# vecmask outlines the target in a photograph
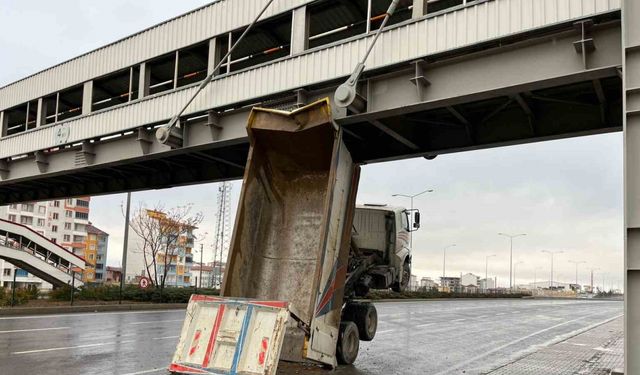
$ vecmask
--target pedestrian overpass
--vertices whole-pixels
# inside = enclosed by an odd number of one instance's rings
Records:
[[[82,272],[85,267],[85,260],[77,256],[27,227],[16,223],[0,219],[0,258],[58,287],[73,284],[77,286],[82,286]]]
[[[277,0],[226,61],[221,60],[267,0],[220,0],[0,88],[0,204],[167,187],[242,178],[249,145],[244,126],[252,106],[288,109],[299,107],[321,97],[330,97],[351,73],[373,38],[391,0]],[[335,121],[344,129],[345,139],[356,161],[364,163],[419,157],[431,159],[441,154],[618,131],[625,131],[626,315],[627,374],[640,373],[640,356],[629,355],[640,346],[640,175],[635,169],[640,161],[640,21],[640,3],[618,0],[403,0],[381,35],[358,85],[358,99],[348,108],[333,107]],[[186,103],[209,72],[216,75],[180,118],[179,135],[171,147],[159,142],[153,134]]]

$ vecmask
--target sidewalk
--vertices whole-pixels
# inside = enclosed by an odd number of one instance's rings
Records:
[[[539,374],[556,375],[576,375],[580,374],[599,375],[606,375],[611,374],[613,370],[623,369],[623,345],[624,341],[623,316],[551,346],[543,348],[527,356],[487,373],[493,375],[535,375]]]

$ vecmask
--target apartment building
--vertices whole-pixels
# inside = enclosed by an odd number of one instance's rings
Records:
[[[109,234],[99,229],[91,224],[86,225],[86,234],[85,248],[83,256],[86,261],[87,267],[83,276],[83,281],[86,283],[103,283],[107,280],[106,269],[106,265]]]
[[[70,199],[36,202],[31,202],[0,207],[0,218],[25,225],[77,255],[84,257],[87,233],[86,228],[89,223],[90,197],[68,198]],[[8,262],[0,260],[0,285],[9,286],[13,281],[13,273],[16,272],[16,285],[20,287],[34,285],[41,289],[45,290],[53,288],[50,284],[22,270],[17,269]]]

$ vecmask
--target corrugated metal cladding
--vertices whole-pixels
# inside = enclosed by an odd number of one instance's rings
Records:
[[[0,89],[0,111],[49,94],[156,57],[171,51],[197,43],[244,26],[251,22],[266,3],[266,0],[221,0],[207,6],[186,14],[114,43],[38,73]],[[288,11],[310,2],[310,0],[275,0],[262,19]]]
[[[622,0],[496,0],[482,3],[452,12],[400,26],[384,32],[368,62],[368,69],[410,61],[417,58],[561,22],[619,9]],[[213,81],[192,104],[186,112],[191,113],[228,105],[348,75],[362,56],[372,36],[367,36],[344,43],[313,51],[218,79]],[[102,112],[74,119],[68,122],[71,128],[70,143],[98,137],[168,119],[184,104],[195,88],[189,87]],[[25,133],[0,139],[0,158],[12,156],[53,147],[55,127],[43,127]]]

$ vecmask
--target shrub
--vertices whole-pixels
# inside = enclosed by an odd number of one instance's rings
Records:
[[[127,285],[123,288],[122,295],[122,299],[126,301],[143,302],[168,303],[187,303],[190,297],[194,292],[194,288],[183,288],[167,287],[161,292],[159,288],[152,288],[142,289],[135,285]],[[74,299],[85,301],[119,301],[120,289],[118,285],[86,285],[77,289],[74,294]],[[55,289],[49,292],[49,298],[54,300],[65,301],[70,301],[70,287],[67,286]],[[218,295],[219,291],[215,289],[198,289],[198,294],[214,295]]]

